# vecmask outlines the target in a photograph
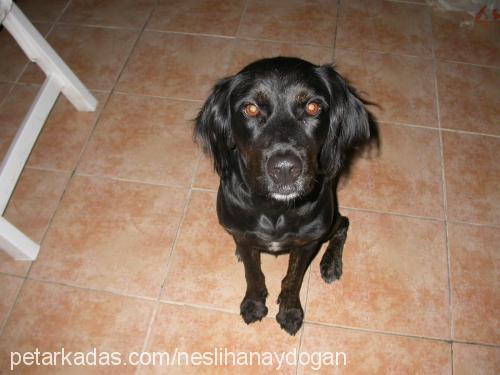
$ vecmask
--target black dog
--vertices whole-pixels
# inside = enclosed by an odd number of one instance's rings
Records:
[[[216,86],[197,117],[195,136],[213,158],[215,169],[220,177],[217,204],[219,223],[234,237],[237,257],[244,262],[247,290],[240,307],[241,315],[247,324],[262,319],[268,312],[265,302],[268,294],[260,262],[261,251],[276,254],[290,252],[289,265],[278,300],[279,310],[276,318],[282,328],[292,335],[301,327],[304,315],[299,296],[305,271],[323,243],[330,241],[320,265],[322,278],[328,283],[340,278],[342,271],[342,253],[349,223],[348,219],[339,214],[336,196],[336,188],[339,175],[354,149],[368,142],[370,135],[370,119],[364,105],[340,75],[330,66],[317,66],[297,58],[277,57],[254,62],[235,75],[221,80]]]

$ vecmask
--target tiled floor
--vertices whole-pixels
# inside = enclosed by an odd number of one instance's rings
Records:
[[[35,147],[4,215],[42,246],[37,262],[14,262],[0,251],[0,374],[8,372],[10,351],[58,351],[136,351],[212,351],[216,348],[245,351],[338,351],[347,353],[347,366],[321,368],[326,373],[381,374],[499,374],[500,364],[500,24],[482,22],[472,27],[459,26],[466,16],[432,9],[424,1],[248,0],[231,1],[209,0],[18,0],[19,5],[99,100],[97,113],[77,113],[65,98],[60,97]],[[268,318],[246,327],[237,313],[245,287],[242,264],[236,262],[232,240],[219,226],[214,212],[217,182],[210,165],[191,140],[192,121],[215,79],[233,73],[257,57],[294,54],[317,63],[334,63],[368,99],[379,104],[371,108],[381,123],[382,150],[359,160],[340,190],[340,205],[352,222],[344,253],[344,274],[341,281],[327,286],[320,277],[316,258],[301,290],[306,323],[296,336],[290,337],[275,323],[276,300],[288,257],[263,256],[263,265],[270,293]],[[4,155],[44,76],[26,59],[6,31],[0,31],[0,155]],[[200,368],[116,367],[55,368],[19,367],[17,373],[199,373]],[[271,367],[203,368],[203,373],[269,372]],[[283,367],[283,373],[313,373],[311,364]]]

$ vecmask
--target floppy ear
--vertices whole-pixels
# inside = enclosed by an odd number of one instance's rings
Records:
[[[320,156],[320,164],[323,171],[326,175],[333,178],[345,167],[356,147],[367,143],[370,139],[370,126],[368,113],[363,103],[356,94],[354,89],[350,87],[344,79],[334,70],[332,66],[326,65],[318,68],[318,73],[328,87],[330,98],[329,129]]]
[[[208,154],[212,157],[215,171],[221,176],[225,175],[228,170],[228,162],[230,150],[234,147],[232,138],[230,122],[231,122],[230,99],[230,89],[232,77],[228,77],[219,81],[215,86],[211,94],[204,104],[196,119],[196,123],[194,131],[194,137],[196,141],[202,145],[204,152]]]

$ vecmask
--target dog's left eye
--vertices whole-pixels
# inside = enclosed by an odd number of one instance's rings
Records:
[[[306,113],[311,116],[317,115],[321,110],[321,107],[319,103],[314,102],[310,102],[306,105],[305,109]]]
[[[245,106],[244,109],[245,114],[249,116],[250,117],[256,117],[260,114],[260,110],[259,109],[256,105],[252,104],[249,104]]]

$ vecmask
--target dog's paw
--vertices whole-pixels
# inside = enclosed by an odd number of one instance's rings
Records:
[[[265,304],[265,301],[257,300],[249,298],[245,298],[242,302],[240,306],[240,313],[242,317],[246,324],[252,323],[258,320],[259,321],[267,315],[268,309]]]
[[[280,325],[281,328],[291,335],[295,335],[302,325],[304,317],[303,309],[299,306],[300,307],[284,308],[280,308],[280,309],[276,317],[276,319]]]
[[[323,279],[326,283],[331,283],[336,280],[340,280],[340,279],[342,275],[342,262],[336,262],[336,261],[332,259],[331,262],[323,262],[323,260],[320,264],[320,272]]]

